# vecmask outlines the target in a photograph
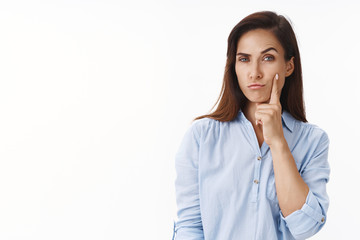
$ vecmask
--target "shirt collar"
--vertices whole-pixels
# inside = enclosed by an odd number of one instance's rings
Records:
[[[293,132],[294,127],[295,123],[296,120],[293,117],[290,113],[284,110],[282,114],[282,121],[287,128],[288,128],[290,132]]]
[[[282,121],[286,128],[291,132],[293,132],[294,126],[296,121],[290,113],[284,110],[282,114]],[[242,111],[241,112],[241,108],[238,113],[240,117],[240,118],[243,122],[246,118]]]

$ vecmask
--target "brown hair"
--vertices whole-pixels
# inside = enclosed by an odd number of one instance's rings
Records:
[[[243,110],[247,101],[247,99],[239,87],[238,81],[235,70],[235,66],[237,46],[238,41],[244,33],[257,29],[265,29],[271,31],[276,37],[284,49],[285,53],[284,59],[287,61],[294,57],[294,70],[292,74],[286,78],[284,86],[281,93],[280,100],[282,109],[287,111],[296,119],[307,123],[303,98],[303,92],[302,73],[300,55],[295,34],[290,24],[285,17],[270,11],[263,11],[254,13],[244,18],[232,29],[228,38],[227,57],[223,82],[220,94],[212,109],[219,103],[217,109],[212,113],[200,116],[194,119],[195,120],[207,117],[223,122],[230,121],[236,118],[240,109]]]

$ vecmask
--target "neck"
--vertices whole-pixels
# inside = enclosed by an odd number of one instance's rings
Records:
[[[254,127],[256,127],[255,120],[256,103],[250,102],[248,101],[245,106],[244,109],[244,114],[247,119],[251,122]]]
[[[244,108],[244,110],[243,112],[245,116],[251,123],[253,127],[258,141],[259,147],[261,147],[264,140],[263,138],[262,125],[256,125],[255,113],[256,109],[256,103],[251,102],[247,102],[247,103]]]

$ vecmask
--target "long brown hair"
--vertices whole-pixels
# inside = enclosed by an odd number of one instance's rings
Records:
[[[233,120],[237,116],[240,109],[244,110],[247,99],[239,87],[238,81],[235,70],[237,44],[242,35],[250,30],[261,29],[265,29],[271,31],[276,37],[285,51],[285,60],[288,61],[294,56],[294,70],[292,74],[286,78],[284,86],[281,93],[280,100],[282,109],[287,111],[296,119],[307,123],[303,98],[303,92],[302,73],[300,55],[295,34],[290,24],[285,17],[270,11],[263,11],[251,14],[240,21],[232,30],[228,38],[227,57],[223,82],[220,94],[212,109],[219,103],[216,110],[212,113],[200,116],[194,119],[195,120],[207,117],[224,122]]]

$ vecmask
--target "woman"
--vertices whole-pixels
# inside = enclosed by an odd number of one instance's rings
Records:
[[[185,134],[175,159],[177,177],[175,182],[178,211],[178,220],[174,225],[174,237],[178,240],[204,239],[208,240],[257,239],[305,239],[317,233],[324,225],[329,204],[326,188],[330,172],[329,164],[327,159],[329,142],[327,134],[317,126],[307,123],[304,110],[300,56],[295,35],[290,24],[283,16],[268,11],[251,14],[238,23],[231,32],[228,39],[227,59],[224,78],[218,106],[213,113],[197,117]]]

